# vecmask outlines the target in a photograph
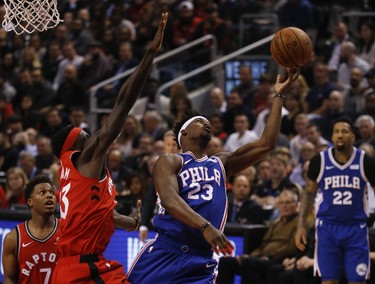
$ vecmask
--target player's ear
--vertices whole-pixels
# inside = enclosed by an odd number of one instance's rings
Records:
[[[32,208],[32,201],[30,197],[29,200],[28,198],[26,202],[29,207]]]

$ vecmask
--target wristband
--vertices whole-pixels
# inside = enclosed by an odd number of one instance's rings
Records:
[[[204,232],[204,230],[212,223],[208,222],[202,226],[200,230],[202,231],[200,232]]]
[[[285,98],[285,95],[280,94],[276,93],[275,92],[274,98],[279,97],[283,99]]]

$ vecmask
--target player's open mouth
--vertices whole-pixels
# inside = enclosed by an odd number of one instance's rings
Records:
[[[49,208],[54,208],[55,205],[53,201],[47,201],[45,204],[46,207]]]

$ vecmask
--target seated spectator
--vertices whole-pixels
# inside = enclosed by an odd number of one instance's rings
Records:
[[[251,193],[251,187],[250,180],[246,176],[242,175],[236,175],[233,181],[232,190],[228,192],[228,215],[227,219],[229,223],[250,224],[263,224],[265,220],[263,215],[262,208],[254,201],[249,198]]]
[[[277,275],[273,269],[276,266],[280,265],[285,258],[293,256],[297,251],[294,241],[294,237],[296,230],[298,220],[299,200],[299,194],[295,191],[286,189],[281,192],[277,205],[280,211],[279,218],[272,222],[264,237],[260,246],[248,255],[242,255],[238,257],[222,257],[219,262],[217,284],[227,284],[234,283],[234,278],[235,274],[239,274],[242,278],[241,283],[245,283],[258,284],[263,283],[272,284],[277,283]]]
[[[212,135],[220,139],[224,144],[228,137],[228,134],[224,131],[224,127],[223,118],[221,114],[213,114],[209,116],[208,119],[209,120],[211,125],[211,129]]]
[[[364,73],[359,67],[355,67],[350,70],[350,85],[348,89],[343,92],[345,99],[344,109],[351,115],[351,118],[356,118],[358,114],[364,109],[364,104],[365,102],[364,95],[366,88],[360,83],[365,81],[364,78]]]
[[[303,145],[301,151],[301,160],[293,169],[289,176],[291,182],[298,184],[303,187],[305,187],[305,179],[303,176],[303,166],[306,161],[308,161],[317,153],[315,145],[308,141],[306,141]]]
[[[272,218],[273,213],[276,213],[275,209],[277,209],[276,205],[277,203],[278,197],[283,189],[291,183],[287,175],[288,166],[288,162],[285,157],[279,154],[272,154],[270,160],[270,179],[266,180],[259,186],[254,189],[251,199],[255,200],[262,207],[264,211],[264,215]]]
[[[17,164],[24,172],[28,178],[29,179],[31,179],[38,175],[42,173],[36,166],[36,158],[30,153],[25,151],[21,151],[18,157],[18,161]]]
[[[26,202],[24,195],[24,191],[25,187],[29,180],[24,172],[21,168],[17,167],[12,167],[7,171],[6,176],[6,183],[5,188],[7,207],[12,209],[21,208],[24,204],[24,209],[27,209]]]
[[[264,182],[270,178],[270,158],[271,157],[267,156],[265,158],[260,161],[256,164],[256,170],[257,174],[256,179],[254,182],[254,186],[256,187],[262,185],[263,183]]]
[[[307,129],[309,122],[309,120],[306,114],[302,113],[301,113],[296,116],[294,127],[297,133],[290,141],[289,146],[291,153],[292,165],[296,165],[300,161],[301,155],[301,150],[302,146],[307,140]]]
[[[313,144],[318,149],[316,150],[321,151],[319,150],[322,145],[327,145],[325,146],[329,147],[333,144],[331,142],[326,139],[322,137],[322,134],[319,126],[315,123],[312,122],[308,125],[307,130],[307,140]]]
[[[140,134],[141,130],[140,124],[139,123],[137,119],[132,115],[128,115],[125,119],[125,121],[122,129],[120,134],[116,140],[116,143],[120,144],[119,145],[119,149],[124,157],[131,155],[132,155],[134,146],[133,143],[134,139]]]
[[[43,172],[46,170],[48,171],[51,165],[54,163],[55,159],[52,149],[51,143],[51,139],[47,137],[41,136],[39,136],[37,140],[37,149],[38,153],[35,157],[35,164],[39,172]]]
[[[133,172],[128,178],[126,183],[126,187],[120,194],[117,198],[118,204],[116,209],[120,214],[127,215],[131,214],[136,208],[137,201],[140,200],[143,202],[146,195],[147,191],[149,185],[145,176],[138,172]]]
[[[313,226],[309,231],[307,237],[307,244],[305,249],[303,252],[299,252],[293,257],[284,259],[283,263],[282,263],[284,271],[279,275],[278,280],[278,284],[321,284],[321,279],[317,277],[314,277],[314,273],[313,268],[314,264],[315,232],[315,227]]]
[[[0,132],[0,171],[6,172],[10,169],[8,168],[14,167],[17,165],[17,161],[19,153],[18,149],[15,148],[11,143],[9,135],[5,132]]]
[[[67,124],[64,121],[60,111],[56,108],[51,108],[46,113],[43,125],[40,130],[40,133],[45,136],[51,138],[60,130]]]
[[[221,115],[226,112],[227,108],[227,104],[223,90],[218,87],[215,87],[211,90],[210,95],[210,102],[214,109],[214,114],[217,114]]]
[[[224,146],[222,140],[217,137],[212,137],[210,141],[207,146],[206,150],[207,156],[210,156],[215,155],[219,153],[224,151]]]
[[[249,130],[250,126],[249,124],[248,117],[243,113],[237,113],[234,118],[234,127],[236,132],[233,133],[229,135],[224,146],[224,150],[227,152],[233,152],[239,148],[247,143],[252,142],[258,139],[260,137],[253,131]]]
[[[358,51],[359,57],[369,63],[371,67],[375,67],[375,26],[373,22],[374,21],[363,21],[360,25],[359,30],[360,34],[360,38],[358,44]]]
[[[124,159],[120,150],[118,149],[111,149],[107,154],[107,165],[108,169],[111,174],[112,179],[118,193],[121,193],[126,187],[126,180],[129,176],[131,174],[132,170],[127,167],[124,162]]]
[[[375,122],[373,118],[371,116],[367,115],[361,115],[356,119],[355,124],[355,125],[358,129],[359,138],[358,136],[354,145],[358,148],[361,144],[366,143],[371,144],[374,148],[375,146]]]

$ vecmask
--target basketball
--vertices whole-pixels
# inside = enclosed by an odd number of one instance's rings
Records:
[[[271,41],[270,49],[273,59],[280,65],[287,68],[299,68],[308,62],[311,56],[312,52],[312,43],[310,37],[302,30],[298,28],[294,27],[288,27],[280,30],[275,34]]]

